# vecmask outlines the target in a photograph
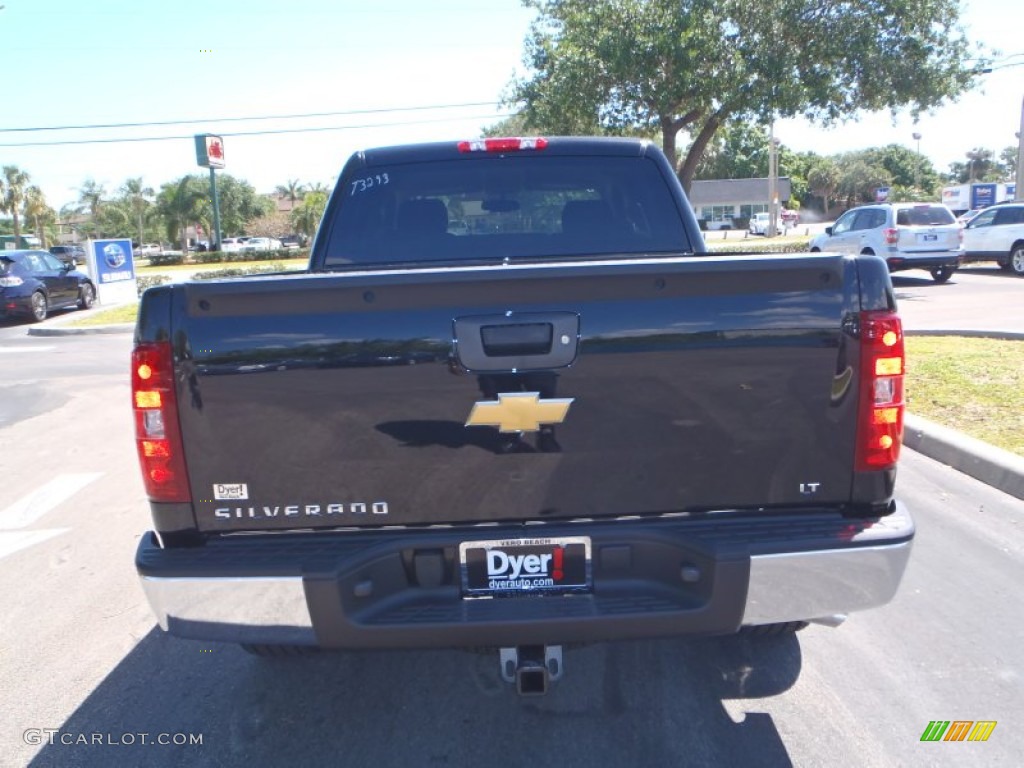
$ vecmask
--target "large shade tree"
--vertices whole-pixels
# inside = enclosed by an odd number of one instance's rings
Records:
[[[522,0],[538,13],[527,38],[524,58],[529,72],[511,85],[506,100],[520,107],[526,124],[534,130],[555,133],[659,133],[665,151],[687,189],[708,144],[725,121],[742,117],[766,124],[775,118],[800,115],[826,123],[849,118],[861,111],[908,108],[915,114],[937,106],[971,86],[978,72],[977,57],[960,26],[958,0],[704,0]],[[688,150],[679,158],[676,140],[681,131],[689,135]]]

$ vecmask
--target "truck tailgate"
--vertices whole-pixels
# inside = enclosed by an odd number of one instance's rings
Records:
[[[856,359],[842,330],[845,314],[858,311],[856,263],[838,255],[667,259],[540,266],[442,269],[300,276],[188,284],[174,288],[180,327],[173,327],[181,426],[198,528],[207,531],[446,524],[618,517],[733,508],[840,505],[850,499],[856,420]]]

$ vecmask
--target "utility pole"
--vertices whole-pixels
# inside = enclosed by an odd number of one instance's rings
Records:
[[[1017,134],[1018,142],[1018,150],[1015,183],[1015,192],[1014,199],[1018,201],[1024,201],[1024,190],[1022,190],[1024,178],[1024,99],[1022,99],[1021,117],[1019,130]]]
[[[769,175],[768,179],[769,195],[769,223],[767,235],[772,238],[777,235],[778,209],[778,179],[777,156],[777,143],[774,134],[774,123],[772,123],[770,129],[769,152]]]
[[[922,134],[918,132],[913,132],[912,137],[916,142],[916,147],[917,161],[915,167],[914,179],[915,193],[916,197],[920,191],[920,182],[919,180],[922,162],[920,150],[920,141],[922,137]]]

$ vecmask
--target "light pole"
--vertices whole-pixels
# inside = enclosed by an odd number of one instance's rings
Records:
[[[1015,182],[1015,192],[1014,199],[1018,201],[1024,201],[1024,190],[1022,190],[1024,179],[1024,99],[1022,99],[1020,129],[1017,134],[1018,142],[1018,152]]]
[[[920,189],[919,177],[921,168],[921,164],[920,141],[922,137],[922,134],[918,132],[913,132],[912,137],[916,142],[916,147],[917,161],[915,165],[914,182],[915,190],[915,194],[919,193]]]
[[[777,160],[778,144],[774,134],[774,122],[770,126],[769,149],[769,176],[768,180],[769,192],[769,222],[767,236],[774,237],[778,232],[777,226],[778,220],[778,173]]]

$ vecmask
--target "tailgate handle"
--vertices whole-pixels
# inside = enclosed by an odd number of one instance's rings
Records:
[[[580,323],[579,314],[571,312],[549,312],[545,313],[513,313],[455,318],[453,328],[456,354],[461,365],[470,371],[490,372],[499,371],[547,370],[570,366],[577,357]]]
[[[538,323],[518,324],[510,325],[483,325],[480,330],[484,353],[489,357],[502,357],[532,355],[545,355],[551,352],[554,326],[550,323]]]

